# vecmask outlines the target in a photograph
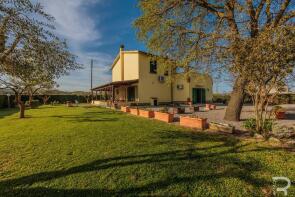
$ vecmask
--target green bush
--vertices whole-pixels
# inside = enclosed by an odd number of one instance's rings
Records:
[[[243,124],[244,128],[246,128],[246,129],[251,131],[260,133],[260,131],[256,131],[256,120],[253,118],[249,119],[247,119]],[[271,132],[273,127],[274,123],[272,119],[267,119],[264,124],[263,127],[264,132]]]

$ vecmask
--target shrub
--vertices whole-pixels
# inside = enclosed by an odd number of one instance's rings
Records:
[[[249,119],[247,119],[243,124],[244,128],[246,128],[246,129],[251,131],[255,131],[256,127],[256,120],[253,118]]]
[[[247,119],[243,124],[244,128],[246,128],[246,129],[257,133],[261,133],[261,131],[257,131],[256,128],[256,119],[252,118],[251,119]],[[263,129],[264,133],[267,133],[272,131],[274,124],[273,120],[272,119],[268,119],[264,121]]]

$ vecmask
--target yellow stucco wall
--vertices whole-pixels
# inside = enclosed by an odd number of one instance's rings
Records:
[[[140,103],[151,103],[152,98],[157,98],[159,102],[171,102],[171,88],[169,84],[165,83],[161,83],[158,79],[159,75],[157,74],[150,73],[150,57],[144,53],[136,51],[125,51],[120,55],[124,55],[124,80],[130,80],[139,79],[137,91],[138,101]],[[192,101],[192,92],[193,88],[202,88],[206,89],[206,100],[211,102],[212,98],[212,87],[213,83],[210,76],[196,74],[191,76],[191,80],[189,84],[184,77],[180,75],[174,80],[173,87],[173,100],[181,102],[186,101],[189,97]],[[121,81],[122,79],[121,58],[119,57],[117,61],[114,65],[112,71],[112,81]],[[121,99],[126,97],[125,92],[120,88],[120,94],[116,95],[116,97]],[[182,90],[177,89],[177,85],[184,85]]]
[[[124,80],[132,80],[139,79],[139,54],[134,52],[125,52],[123,53],[124,57]]]
[[[175,101],[179,101],[179,102],[183,101],[187,101],[188,97],[189,99],[189,94],[190,88],[189,84],[183,76],[177,76],[175,80],[174,79],[173,88],[173,100]],[[183,85],[183,89],[177,89],[177,85]]]
[[[180,75],[176,77],[175,82],[174,80],[173,91],[174,101],[179,101],[177,102],[186,101],[189,97],[191,101],[192,99],[192,94],[193,88],[204,88],[206,91],[206,101],[212,101],[212,85],[213,85],[211,77],[207,75],[203,75],[195,74],[191,76],[191,78],[190,82],[186,82],[188,81],[184,78],[185,77]],[[179,90],[178,88],[177,90],[177,85],[183,85],[183,89]]]
[[[169,85],[165,83],[160,83],[158,79],[158,75],[150,73],[150,57],[142,53],[139,53],[139,79],[138,90],[139,102],[144,103],[151,103],[152,99],[153,98],[157,98],[159,103],[160,102],[170,102],[171,100],[171,93]]]
[[[113,68],[112,69],[112,82],[119,81],[123,80],[122,79],[121,74],[121,63],[120,58],[115,64]]]

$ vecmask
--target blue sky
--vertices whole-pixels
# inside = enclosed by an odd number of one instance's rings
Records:
[[[67,40],[71,51],[78,56],[78,61],[84,65],[84,69],[71,72],[70,75],[62,77],[59,81],[60,89],[68,91],[81,90],[86,91],[90,89],[90,60],[94,58],[94,85],[99,85],[111,81],[110,66],[113,60],[117,55],[120,45],[124,44],[126,49],[135,50],[146,50],[144,44],[136,40],[136,32],[132,25],[133,21],[140,15],[140,11],[137,7],[137,0],[39,0],[44,7],[45,11],[55,17],[56,33],[61,37]],[[231,87],[217,83],[214,90],[223,91],[229,91]]]

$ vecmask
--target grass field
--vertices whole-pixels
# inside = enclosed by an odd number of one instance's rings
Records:
[[[56,107],[44,106],[39,109],[27,110],[27,119],[19,120],[15,110],[6,111],[0,110],[0,196],[68,196],[140,195],[207,196],[265,196],[272,192],[272,176],[286,176],[295,182],[295,158],[294,153],[272,146],[264,142],[258,142],[251,140],[240,140],[232,137],[205,132],[196,132],[153,120],[149,120],[95,107],[78,107],[68,108],[61,106]],[[294,182],[289,191],[289,196],[295,196],[295,187]]]

